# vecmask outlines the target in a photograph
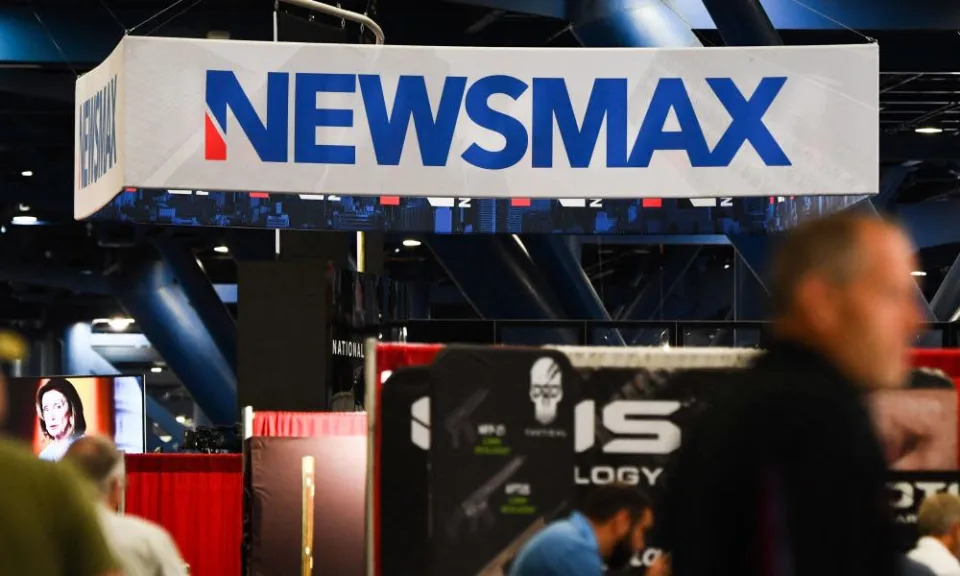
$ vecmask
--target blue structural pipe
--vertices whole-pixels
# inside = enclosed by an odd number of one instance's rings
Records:
[[[237,327],[233,318],[194,256],[189,249],[168,238],[162,238],[155,242],[156,248],[179,282],[183,286],[192,306],[217,346],[221,354],[236,373],[237,361]]]
[[[215,425],[230,425],[237,421],[237,381],[235,369],[221,351],[216,339],[212,336],[194,302],[204,302],[206,298],[196,296],[198,290],[213,290],[206,278],[194,275],[178,276],[171,265],[164,259],[141,254],[130,268],[125,270],[120,283],[119,299],[126,310],[131,314],[146,336],[186,386],[196,402]]]
[[[778,46],[784,44],[759,0],[703,0],[703,3],[715,24],[725,44],[729,46]]]
[[[645,0],[598,0],[591,2],[568,2],[568,18],[572,24],[571,31],[584,46],[593,47],[697,47],[703,45],[686,21],[665,2]]]

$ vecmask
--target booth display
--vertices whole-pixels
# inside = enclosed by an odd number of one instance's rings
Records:
[[[65,377],[11,378],[7,382],[8,406],[7,426],[10,433],[26,441],[42,460],[59,460],[75,439],[85,435],[105,435],[113,438],[119,450],[129,454],[143,453],[145,444],[145,410],[143,376],[66,376]]]
[[[435,448],[451,443],[455,431],[459,442],[474,446],[474,450],[487,451],[490,429],[482,415],[472,416],[486,404],[481,383],[493,378],[527,392],[544,384],[533,368],[544,349],[488,347],[378,345],[377,350],[377,377],[380,381],[376,438],[374,509],[378,547],[375,574],[446,573],[436,567],[449,545],[438,517],[446,509],[434,494],[444,492],[453,473],[445,461],[454,459]],[[576,501],[578,487],[618,481],[635,484],[654,497],[670,482],[665,472],[671,454],[681,445],[683,431],[708,405],[710,387],[737,384],[729,376],[761,352],[749,350],[645,349],[557,347],[572,369],[559,380],[577,384],[554,398],[575,408],[573,465],[562,470],[548,468],[553,475],[569,474],[565,505],[521,526],[496,525],[505,546],[485,553],[484,574],[501,574],[511,555],[542,525],[565,513]],[[886,390],[871,396],[872,413],[892,463],[890,481],[891,501],[904,551],[916,541],[916,510],[925,494],[958,489],[957,404],[955,388]],[[514,411],[537,411],[533,392],[524,402],[497,403],[498,420],[507,420]],[[501,506],[512,497],[505,485],[485,492],[487,508]],[[660,552],[651,548],[638,555],[632,563],[634,574],[641,574]],[[467,401],[444,407],[437,403],[437,390],[454,389]],[[514,366],[507,357],[526,351],[525,366]],[[471,436],[455,425],[465,419],[475,427]],[[471,474],[458,459],[460,474]],[[478,365],[471,364],[470,357],[485,359]]]

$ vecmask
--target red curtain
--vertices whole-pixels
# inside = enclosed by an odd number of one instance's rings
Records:
[[[330,412],[326,413],[308,412],[265,411],[254,412],[253,429],[253,436],[280,437],[354,436],[365,436],[367,432],[367,417],[365,412]]]
[[[186,562],[191,566],[191,576],[235,576],[241,573],[242,515],[243,484],[242,477],[242,456],[238,454],[212,455],[177,454],[143,454],[126,456],[127,479],[126,498],[126,513],[139,516],[158,523],[170,532]]]
[[[912,353],[913,366],[918,367],[924,367],[937,369],[941,370],[955,380],[960,378],[960,349],[915,349]]]

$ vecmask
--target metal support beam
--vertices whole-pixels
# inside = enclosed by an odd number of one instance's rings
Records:
[[[563,307],[550,284],[537,269],[519,238],[512,235],[492,236],[433,236],[427,238],[426,244],[468,301],[482,318],[507,319],[535,319],[554,320],[563,318]],[[549,339],[551,343],[576,343],[569,333],[562,330],[551,329],[541,333],[538,340]]]
[[[579,263],[579,255],[574,255],[568,242],[564,237],[555,235],[530,235],[522,239],[533,262],[542,267],[552,286],[560,286],[564,288],[556,291],[568,318],[596,320],[609,320],[610,316],[603,302]],[[590,343],[596,345],[617,346],[626,344],[618,330],[602,330],[598,335],[600,341]]]
[[[924,0],[921,8],[900,0],[805,0],[763,0],[763,5],[776,29],[809,30],[842,30],[846,27],[856,30],[955,30],[960,28],[960,13],[955,8],[955,0]],[[569,15],[584,4],[595,3],[590,0],[446,0],[452,2],[572,20]],[[649,4],[667,4],[681,16],[694,29],[716,29],[714,22],[702,0],[649,0]]]
[[[712,18],[725,44],[729,46],[781,46],[783,42],[759,0],[703,0],[704,5]]]
[[[223,307],[205,276],[192,274],[178,275],[176,270],[180,265],[173,265],[165,259],[143,252],[130,259],[120,281],[119,299],[157,350],[162,355],[190,392],[196,402],[213,423],[221,425],[234,424],[237,419],[237,381],[235,369],[221,351],[218,342],[204,321],[206,314],[199,313],[199,306],[210,299],[200,295],[204,290],[210,291],[217,306]]]
[[[954,322],[960,319],[960,254],[952,264],[936,292],[930,303],[935,317],[939,320],[945,322]]]
[[[895,199],[900,188],[911,169],[909,163],[902,163],[897,165],[885,168],[882,172],[880,182],[880,188],[878,194],[870,199],[876,209],[881,212],[885,212],[893,200]]]
[[[767,266],[774,239],[769,236],[745,234],[729,235],[730,241],[748,272],[758,281],[765,292],[769,294],[764,280],[767,270]]]
[[[679,12],[667,3],[656,0],[597,0],[592,2],[578,2],[568,3],[568,18],[572,24],[572,32],[584,46],[593,47],[700,47],[702,43]]]
[[[675,253],[668,259],[657,273],[648,278],[644,279],[642,288],[638,290],[635,298],[621,313],[618,320],[656,320],[665,300],[679,284],[681,279],[694,264],[701,252],[701,246],[684,246],[677,249]]]

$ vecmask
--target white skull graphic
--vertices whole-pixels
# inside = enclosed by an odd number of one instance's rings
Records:
[[[562,374],[559,366],[552,358],[541,358],[533,364],[530,374],[530,397],[535,407],[535,416],[538,422],[544,425],[549,424],[555,420],[558,406],[563,397],[562,380]]]

